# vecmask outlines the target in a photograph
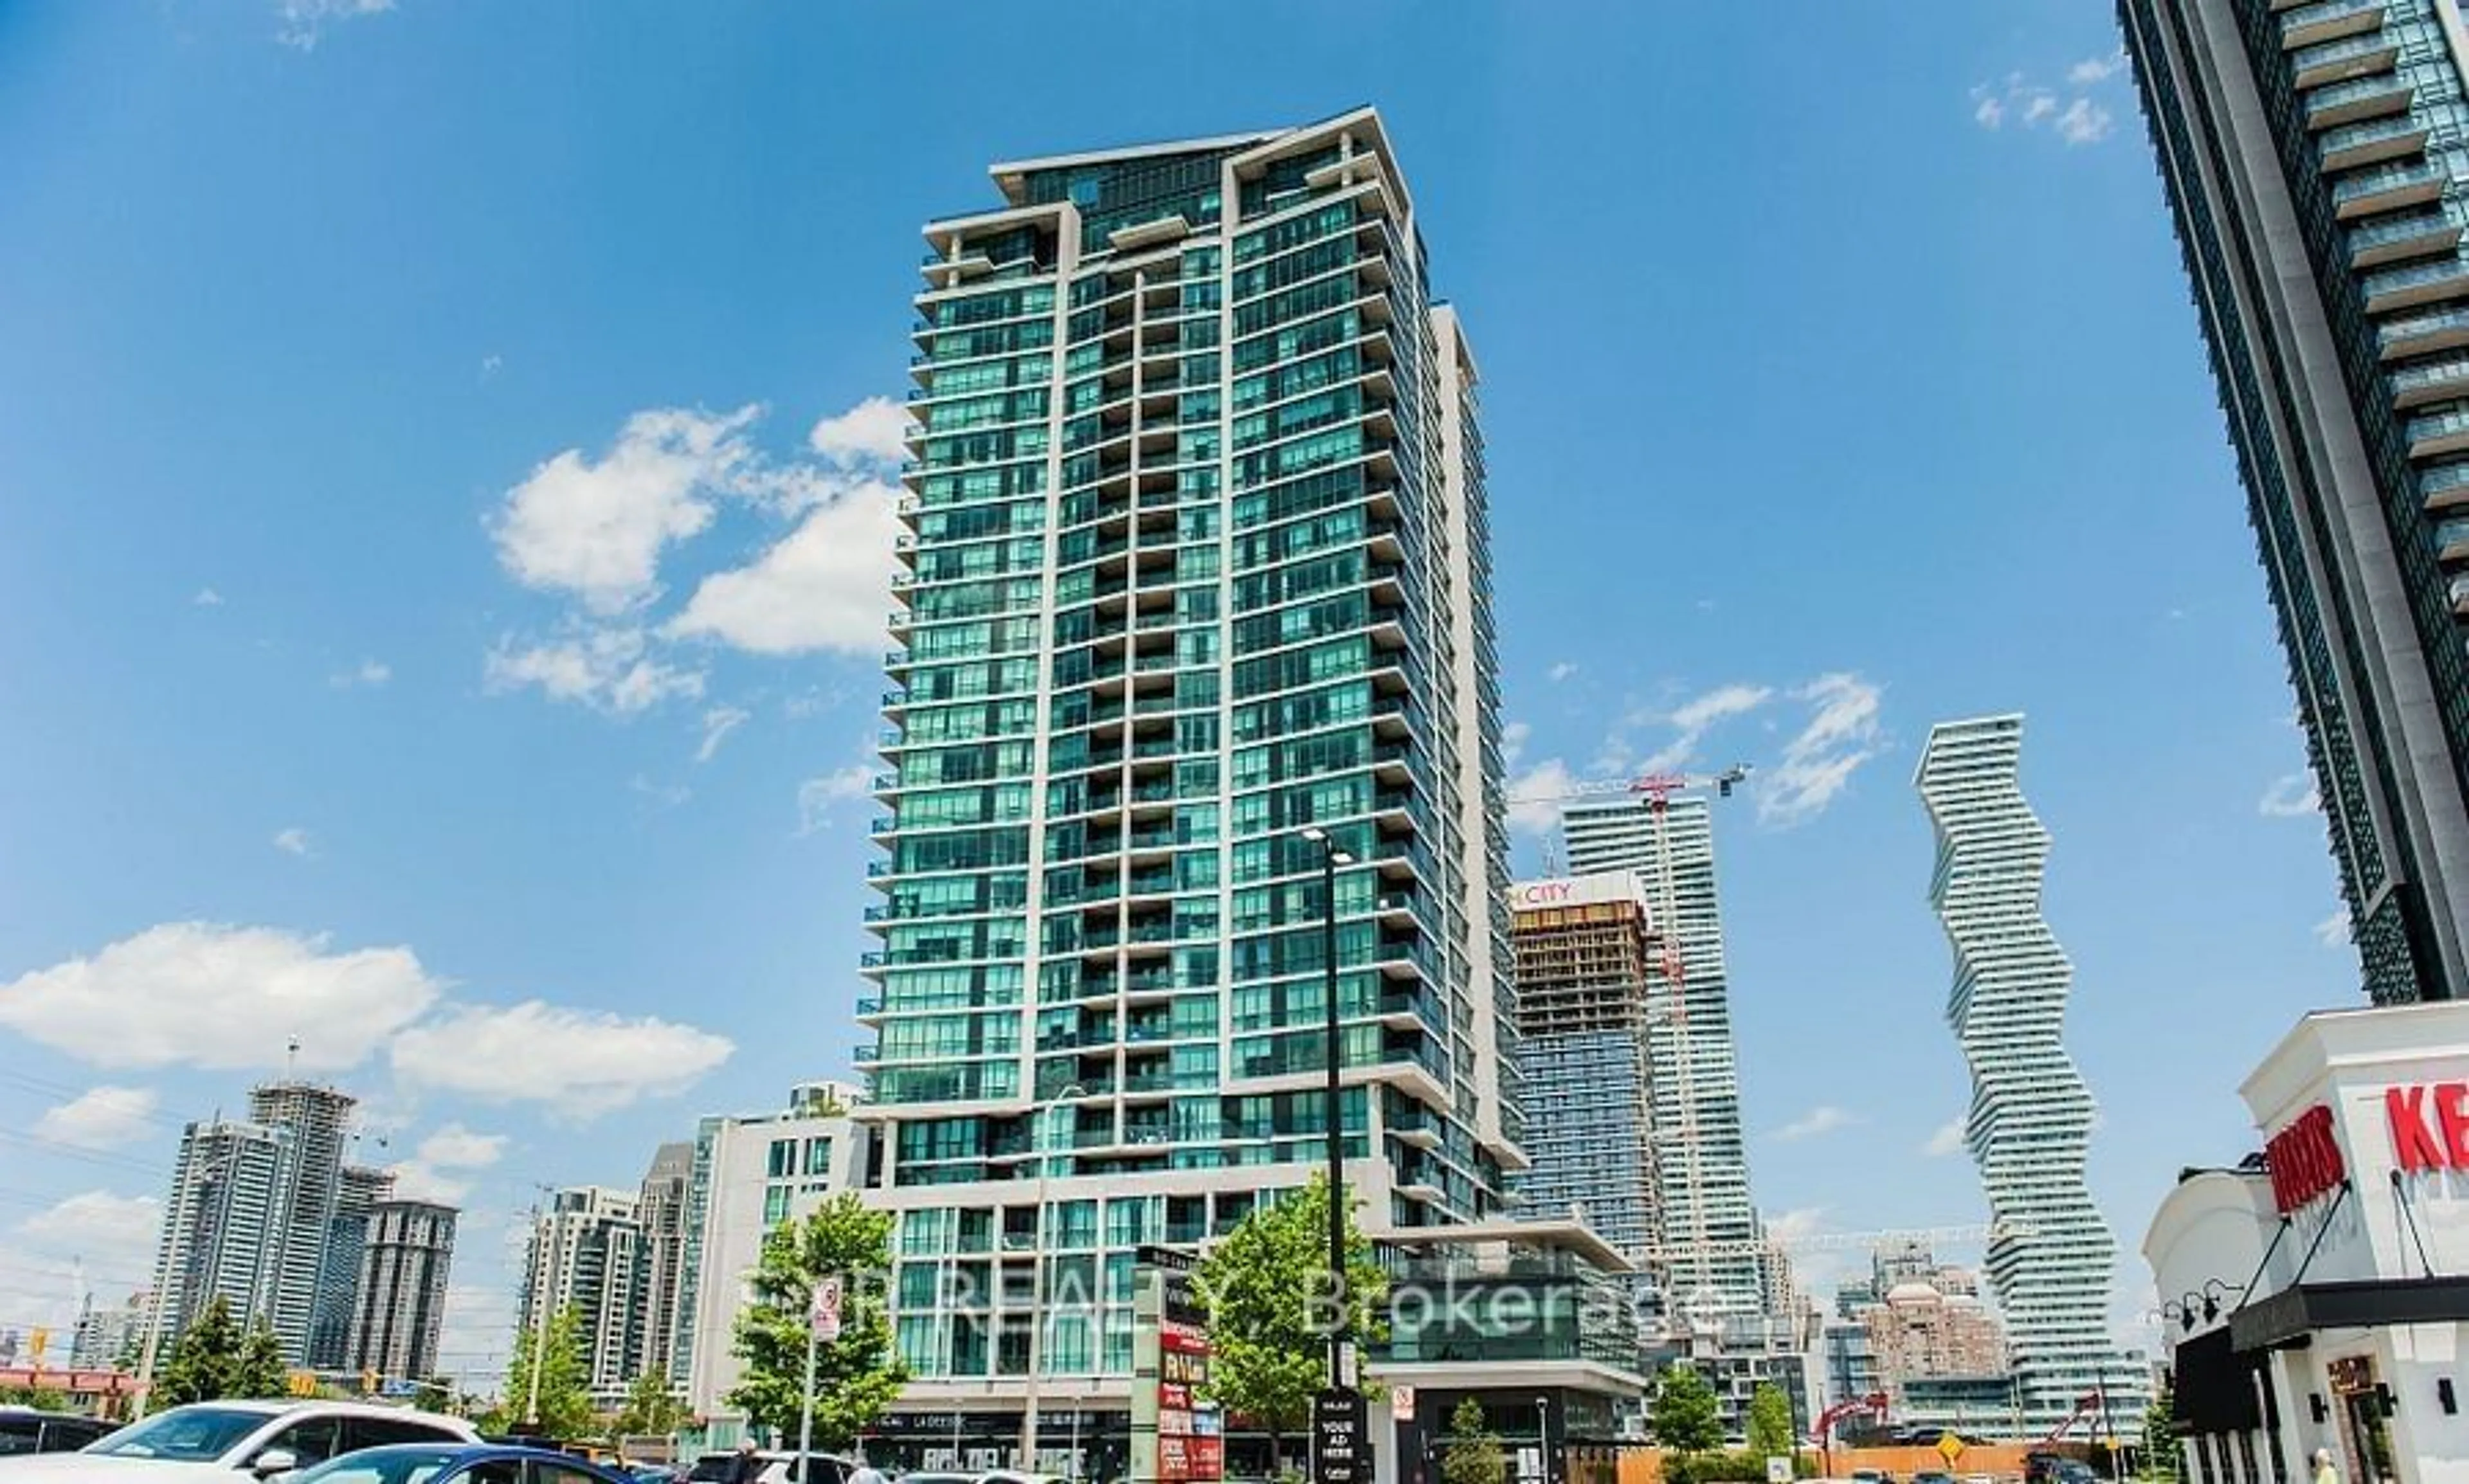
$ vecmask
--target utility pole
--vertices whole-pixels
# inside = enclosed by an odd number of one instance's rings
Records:
[[[549,1325],[550,1305],[546,1294],[548,1257],[542,1230],[542,1215],[538,1194],[553,1194],[550,1186],[535,1184],[536,1197],[532,1209],[532,1229],[528,1298],[537,1311],[527,1370],[525,1417],[527,1424],[536,1429],[540,1426],[541,1376],[543,1369]]]

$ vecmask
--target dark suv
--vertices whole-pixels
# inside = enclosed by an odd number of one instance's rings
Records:
[[[73,1451],[111,1432],[117,1425],[80,1415],[0,1405],[0,1457],[43,1452]]]

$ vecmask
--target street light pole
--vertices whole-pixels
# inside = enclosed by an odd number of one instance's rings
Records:
[[[1342,1034],[1339,1000],[1336,870],[1353,861],[1324,829],[1315,826],[1303,830],[1303,838],[1318,846],[1322,854],[1324,982],[1326,1009],[1324,1118],[1325,1122],[1327,1197],[1327,1261],[1331,1292],[1338,1309],[1329,1337],[1328,1364],[1331,1388],[1345,1386],[1343,1360],[1350,1312],[1346,1283],[1342,1114]]]

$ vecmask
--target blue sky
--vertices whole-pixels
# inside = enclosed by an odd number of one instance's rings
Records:
[[[2250,537],[2149,151],[2102,7],[2026,3],[1772,8],[1311,4],[988,11],[922,29],[884,7],[229,0],[110,7],[22,0],[0,13],[0,1331],[58,1314],[74,1256],[108,1297],[131,1286],[181,1119],[234,1105],[299,1031],[302,1064],[368,1097],[375,1150],[472,1207],[448,1365],[484,1372],[502,1349],[507,1223],[538,1181],[634,1183],[657,1142],[848,1066],[868,801],[849,797],[877,722],[883,396],[901,396],[920,222],[991,202],[990,160],[1384,109],[1444,291],[1461,306],[1483,365],[1509,713],[1533,788],[1671,755],[1757,764],[1767,782],[1721,815],[1719,847],[1756,1197],[1795,1233],[1979,1219],[1968,1161],[1926,1152],[1968,1095],[1942,1009],[1949,959],[1925,897],[1931,842],[1908,777],[1932,719],[2027,711],[2026,787],[2056,836],[2048,911],[2080,970],[2071,1038],[2106,1115],[2091,1181],[2128,1248],[2121,1311],[2145,1283],[2131,1248],[2180,1163],[2231,1158],[2252,1143],[2233,1086],[2299,1011],[2355,995],[2350,957],[2319,935],[2336,896]]]

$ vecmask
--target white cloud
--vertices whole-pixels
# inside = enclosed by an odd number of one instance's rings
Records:
[[[354,1067],[436,1002],[440,988],[406,947],[329,952],[327,939],[270,929],[191,921],[159,925],[107,946],[91,958],[76,958],[0,985],[0,1025],[96,1066],[140,1068],[183,1065],[224,1071],[279,1067],[286,1063],[288,1040],[297,1037],[299,1070],[329,1073]]]
[[[2275,778],[2256,804],[2258,813],[2267,818],[2299,818],[2319,814],[2321,808],[2319,790],[2311,774],[2294,773]]]
[[[193,605],[202,607],[215,607],[223,605],[224,599],[214,588],[206,587],[197,591],[191,600]]]
[[[1775,1130],[1771,1137],[1779,1141],[1794,1142],[1821,1136],[1857,1125],[1862,1121],[1850,1111],[1833,1104],[1820,1104],[1811,1109],[1799,1118]]]
[[[722,706],[707,710],[703,717],[704,735],[695,754],[695,761],[699,764],[709,762],[730,732],[750,719],[752,714],[749,710],[731,706]]]
[[[460,1201],[471,1190],[472,1180],[456,1176],[452,1171],[473,1171],[494,1166],[501,1159],[509,1141],[506,1136],[473,1132],[456,1122],[442,1126],[420,1143],[411,1158],[390,1167],[397,1194],[407,1198],[427,1199],[450,1204]]]
[[[280,0],[278,28],[274,35],[279,42],[305,52],[314,49],[325,26],[340,21],[386,12],[394,9],[394,0]]]
[[[2082,60],[2065,70],[2064,89],[2034,81],[2020,72],[2010,72],[2000,84],[1981,83],[1970,89],[1974,123],[1995,132],[2013,120],[2027,131],[2043,128],[2069,147],[2092,144],[2111,136],[2114,128],[2113,110],[2097,96],[2112,85],[2111,81],[2127,66],[2122,53],[2111,58]]]
[[[2351,940],[2351,924],[2348,911],[2344,908],[2336,912],[2311,930],[2319,942],[2329,948],[2345,947]]]
[[[868,656],[884,648],[894,559],[894,537],[902,528],[895,512],[898,490],[869,479],[807,512],[800,524],[749,566],[706,576],[667,632],[673,636],[712,638],[750,652],[773,656],[825,651]]]
[[[44,1325],[54,1330],[55,1353],[65,1357],[69,1328],[86,1292],[99,1289],[98,1303],[111,1303],[148,1284],[161,1217],[161,1201],[150,1196],[124,1196],[101,1189],[69,1195],[18,1222],[0,1246],[10,1261],[10,1327]]]
[[[363,659],[357,665],[330,677],[330,684],[337,688],[349,688],[355,686],[376,687],[385,684],[391,678],[391,667],[385,663],[372,659]]]
[[[833,463],[847,466],[869,462],[895,465],[907,456],[903,437],[911,420],[905,407],[887,397],[875,396],[866,399],[848,411],[818,421],[808,436],[812,450]]]
[[[1508,788],[1508,822],[1512,832],[1546,837],[1559,824],[1565,799],[1579,780],[1563,760],[1557,757],[1543,761],[1510,781]]]
[[[2061,138],[2070,146],[2089,145],[2107,137],[2113,131],[2113,117],[2109,109],[2085,98],[2074,98],[2057,118],[2055,127]]]
[[[629,786],[632,791],[665,808],[680,807],[693,797],[691,788],[683,784],[656,782],[643,774],[637,773],[629,779]]]
[[[865,763],[855,763],[801,782],[796,795],[800,835],[810,834],[827,823],[834,805],[840,802],[870,799],[873,770]]]
[[[1666,772],[1682,766],[1694,758],[1706,732],[1720,722],[1752,711],[1773,697],[1772,687],[1732,683],[1703,693],[1658,716],[1648,712],[1640,719],[1665,722],[1678,730],[1675,736],[1640,765],[1646,773]]]
[[[1778,765],[1757,776],[1758,818],[1763,824],[1793,826],[1822,812],[1848,784],[1855,770],[1879,754],[1883,741],[1881,720],[1882,688],[1848,672],[1823,676],[1792,693],[1812,707],[1811,720],[1788,745]]]
[[[1523,721],[1511,721],[1502,728],[1501,746],[1505,761],[1512,768],[1517,763],[1532,736],[1532,725]]]
[[[1943,1125],[1934,1130],[1923,1146],[1922,1152],[1930,1157],[1949,1157],[1965,1150],[1966,1125],[1965,1120],[1958,1118]]]
[[[462,1095],[486,1103],[537,1102],[571,1119],[588,1119],[648,1098],[681,1094],[729,1057],[735,1046],[724,1037],[675,1022],[571,1009],[531,1001],[508,1008],[463,1006],[398,1034],[390,1047],[396,1076],[411,1086]]]
[[[1579,673],[1580,667],[1576,662],[1564,661],[1553,663],[1546,671],[1547,678],[1550,683],[1558,684]]]
[[[479,374],[482,381],[493,379],[503,367],[503,359],[499,354],[492,353],[484,356],[480,363]]]
[[[1823,1232],[1826,1208],[1813,1206],[1793,1209],[1763,1217],[1763,1227],[1769,1240],[1787,1248],[1809,1241]]]
[[[312,840],[305,828],[298,826],[290,826],[278,831],[271,839],[270,844],[281,852],[307,859],[315,853]]]
[[[654,652],[649,637],[639,627],[588,627],[552,641],[525,645],[507,636],[487,657],[486,684],[498,692],[537,684],[550,699],[576,702],[611,715],[630,715],[672,699],[699,698],[705,683],[703,672],[674,664]]]
[[[153,1089],[104,1084],[93,1088],[67,1102],[49,1107],[36,1122],[33,1133],[38,1138],[85,1148],[106,1149],[135,1142],[152,1130],[159,1097]]]
[[[2076,86],[2085,87],[2103,81],[2125,69],[2128,64],[2127,55],[2121,50],[2107,57],[2088,58],[2076,63],[2067,70],[2066,81]]]
[[[667,545],[699,534],[713,519],[716,496],[741,491],[755,455],[744,434],[762,410],[758,404],[724,415],[676,408],[642,411],[630,417],[611,449],[596,462],[571,448],[544,462],[509,494],[489,526],[502,567],[524,586],[571,594],[598,614],[621,613],[656,595],[658,560]]]

